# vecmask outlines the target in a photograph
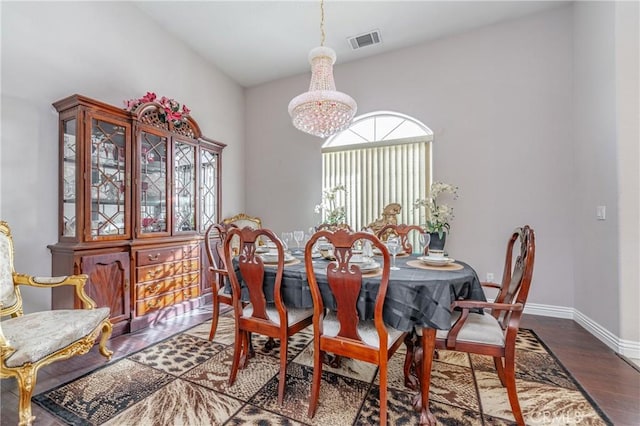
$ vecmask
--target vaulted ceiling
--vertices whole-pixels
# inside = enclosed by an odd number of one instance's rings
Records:
[[[143,1],[134,3],[146,14],[240,84],[247,87],[308,71],[307,55],[312,48],[320,45],[321,35],[320,27],[321,15],[320,0],[279,1],[264,0],[260,1]],[[343,63],[471,30],[480,27],[520,17],[570,3],[564,1],[366,1],[328,0],[324,3],[326,44],[337,52],[337,63]],[[380,31],[382,43],[353,50],[346,39],[376,29]]]

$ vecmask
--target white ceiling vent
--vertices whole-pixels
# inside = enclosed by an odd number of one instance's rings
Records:
[[[381,38],[379,30],[374,30],[369,32],[352,37],[350,37],[347,39],[352,49],[354,50],[368,46],[377,44],[381,43]]]

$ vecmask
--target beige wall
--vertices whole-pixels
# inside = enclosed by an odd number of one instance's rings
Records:
[[[573,149],[571,142],[572,88],[572,8],[564,8],[539,15],[490,27],[434,42],[336,66],[335,78],[338,88],[357,99],[360,114],[378,110],[391,110],[414,116],[434,131],[434,179],[458,184],[461,196],[455,203],[455,217],[447,244],[451,254],[472,264],[482,278],[489,271],[499,277],[502,271],[506,241],[514,227],[528,223],[537,231],[538,248],[531,302],[573,307],[572,237]],[[246,100],[247,116],[247,210],[263,217],[265,224],[279,232],[293,227],[305,229],[319,220],[312,208],[320,199],[321,173],[320,140],[295,130],[288,121],[287,104],[291,98],[307,89],[309,76],[304,75],[277,81],[247,90]]]
[[[228,144],[223,154],[223,211],[229,213],[243,209],[244,104],[243,89],[152,22],[135,7],[124,2],[3,2],[1,19],[2,99],[0,218],[11,223],[16,245],[16,269],[25,273],[48,275],[51,270],[51,256],[46,246],[57,241],[58,178],[57,163],[58,148],[57,133],[57,114],[50,103],[77,92],[119,106],[124,99],[141,96],[148,91],[174,98],[190,107],[194,118],[205,135]],[[50,307],[50,295],[41,289],[25,293],[27,311]]]
[[[616,6],[615,16],[616,38],[616,104],[617,118],[616,129],[618,137],[619,241],[619,290],[620,306],[619,314],[620,326],[620,338],[630,342],[640,342],[640,257],[640,103],[638,99],[640,95],[640,4],[636,2],[618,2]]]
[[[425,44],[345,64],[335,65],[336,86],[356,99],[360,114],[378,110],[393,110],[413,116],[434,130],[434,178],[460,185],[448,248],[453,256],[470,262],[483,279],[488,271],[500,276],[506,235],[517,225],[529,223],[537,233],[536,265],[529,302],[560,316],[573,312],[587,319],[585,326],[615,348],[629,344],[630,353],[639,357],[638,286],[638,167],[637,11],[637,4],[579,2],[574,5]],[[309,74],[268,83],[246,91],[247,134],[246,207],[277,231],[307,227],[319,221],[312,208],[320,200],[321,170],[320,148],[322,140],[298,132],[289,124],[286,109],[289,99],[307,89]],[[596,205],[607,205],[607,220],[596,222]]]

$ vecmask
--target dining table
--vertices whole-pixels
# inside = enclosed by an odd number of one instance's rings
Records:
[[[391,270],[387,292],[384,303],[383,318],[386,325],[408,333],[416,329],[422,329],[421,346],[422,355],[419,374],[420,398],[414,402],[414,406],[421,411],[420,424],[435,424],[435,419],[429,409],[429,385],[435,345],[436,330],[448,330],[451,326],[452,312],[451,305],[453,301],[463,299],[486,301],[478,276],[474,269],[465,262],[458,260],[444,266],[430,266],[420,260],[420,255],[411,254],[396,257],[397,270]],[[288,259],[284,266],[281,293],[286,306],[298,308],[312,308],[313,304],[304,263],[303,254],[294,252]],[[373,320],[374,307],[381,274],[369,273],[363,275],[363,282],[357,305],[359,316],[362,320]],[[335,301],[331,295],[326,277],[327,266],[331,260],[320,257],[314,259],[313,264],[325,307],[329,309],[336,309]],[[268,302],[272,302],[276,268],[266,264],[264,279],[265,296]],[[248,294],[243,294],[243,299],[248,300]],[[382,259],[374,256],[373,261]]]

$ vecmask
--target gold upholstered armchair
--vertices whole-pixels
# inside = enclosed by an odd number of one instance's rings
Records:
[[[240,229],[247,227],[251,228],[252,230],[261,229],[262,227],[262,222],[261,218],[248,215],[244,213],[239,213],[229,218],[223,219],[223,225],[234,225]],[[235,254],[239,253],[240,242],[238,236],[235,236],[232,241],[231,247],[232,247]],[[262,244],[262,240],[257,243]]]
[[[84,286],[88,276],[79,275],[56,277],[35,277],[15,272],[13,263],[14,251],[11,232],[7,223],[0,220],[0,318],[4,320],[0,321],[0,378],[16,377],[19,390],[19,426],[31,425],[35,417],[31,413],[31,397],[35,386],[37,373],[40,368],[53,362],[88,352],[93,346],[98,335],[103,331],[98,351],[109,360],[113,353],[105,346],[112,332],[109,308],[96,308],[96,303],[85,294]],[[82,305],[82,309],[53,310],[24,314],[19,285],[24,285],[49,289],[57,286],[70,285],[75,287],[76,294]]]

